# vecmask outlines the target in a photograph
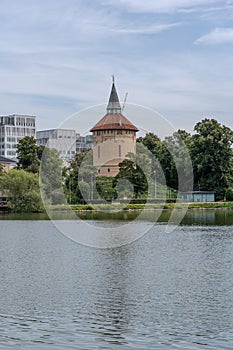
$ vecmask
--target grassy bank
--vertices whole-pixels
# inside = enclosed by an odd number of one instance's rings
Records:
[[[75,211],[92,211],[96,210],[111,211],[126,210],[124,211],[135,210],[140,210],[144,209],[148,210],[161,209],[173,209],[176,204],[176,208],[187,208],[187,204],[189,209],[222,209],[226,208],[233,209],[233,202],[214,202],[212,203],[176,203],[178,204],[172,203],[158,203],[152,204],[154,203],[146,204],[98,204],[90,205],[92,204],[84,205],[79,204],[77,205],[52,205],[47,209],[56,211],[57,210],[61,211],[71,209]]]

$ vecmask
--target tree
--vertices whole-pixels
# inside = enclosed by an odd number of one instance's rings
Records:
[[[154,156],[158,156],[160,149],[162,143],[159,137],[155,134],[151,132],[149,133],[148,133],[143,137],[139,137],[137,140],[138,143],[142,143]]]
[[[189,151],[190,149],[191,135],[184,130],[178,130],[170,136],[166,137],[162,144],[158,155],[158,159],[161,166],[164,172],[166,180],[167,186],[176,190],[184,191],[191,190],[193,183],[193,179],[192,164]]]
[[[137,198],[140,196],[147,196],[151,172],[151,161],[147,153],[145,148],[139,144],[137,148],[137,154],[129,153],[126,159],[119,164],[119,172],[116,176],[113,182],[113,188],[117,187],[118,181],[122,179],[127,180],[133,185],[134,197]],[[126,184],[124,189],[127,191],[130,190]],[[123,191],[123,189],[120,190]]]
[[[15,212],[38,212],[43,211],[43,207],[40,194],[39,187],[38,174],[29,173],[23,170],[17,170],[13,169],[8,172],[5,172],[0,178],[0,189],[5,191],[8,195],[9,199],[8,204],[10,208]]]
[[[197,123],[194,129],[197,133],[192,136],[191,145],[191,155],[193,163],[194,173],[194,185],[196,190],[204,190],[215,191],[217,199],[223,199],[233,186],[233,152],[232,148],[233,140],[233,131],[229,128],[219,123],[214,119],[205,119],[198,123]]]
[[[40,160],[41,160],[44,149],[44,147],[42,146],[37,146],[36,144],[36,140],[32,135],[31,137],[27,136],[19,140],[17,147],[17,156],[18,160],[17,167],[18,169],[22,169],[33,173],[38,173],[40,164]]]
[[[45,147],[42,155],[40,167],[40,183],[41,189],[43,192],[43,197],[49,199],[54,191],[61,191],[63,186],[62,181],[62,161],[59,157],[59,154],[57,150]]]
[[[0,175],[3,174],[4,170],[4,168],[3,164],[0,163]]]
[[[83,203],[92,199],[97,196],[95,188],[96,188],[96,169],[93,165],[93,156],[92,151],[88,150],[80,154],[76,154],[70,162],[70,166],[65,169],[64,174],[64,182],[65,192],[69,202],[73,204],[79,203]]]
[[[183,130],[179,130],[172,135],[167,137],[162,141],[158,138],[158,136],[152,133],[146,134],[146,137],[140,137],[137,141],[142,143],[153,155],[155,157],[151,157],[151,172],[152,170],[151,176],[153,180],[160,184],[165,185],[163,180],[165,176],[167,186],[176,190],[180,189],[183,190],[191,189],[192,183],[192,166],[189,153],[189,147],[191,136],[190,134]]]

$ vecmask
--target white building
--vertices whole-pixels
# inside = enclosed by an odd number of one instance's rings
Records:
[[[85,136],[81,136],[80,134],[76,134],[76,153],[79,154],[93,148],[93,138],[91,134],[89,134]]]
[[[53,148],[57,150],[59,152],[60,158],[64,160],[68,160],[70,159],[75,155],[76,151],[76,131],[72,129],[48,129],[50,130],[45,130],[37,131],[36,133],[37,145],[41,146],[45,146],[49,148]]]
[[[27,115],[19,115],[11,114],[13,115],[0,116],[0,155],[11,159],[17,157],[16,150],[18,141],[26,136],[31,136],[36,137],[36,128],[35,121],[36,117]]]

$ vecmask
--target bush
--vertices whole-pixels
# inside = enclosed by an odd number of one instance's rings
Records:
[[[40,194],[38,174],[29,173],[23,170],[12,170],[2,175],[0,181],[0,186],[1,190],[7,191],[9,199],[9,208],[15,212],[39,212],[43,211],[43,206]]]

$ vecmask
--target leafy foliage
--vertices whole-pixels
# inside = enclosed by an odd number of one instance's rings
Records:
[[[18,160],[17,167],[18,169],[22,169],[33,173],[38,173],[40,164],[40,160],[41,160],[44,149],[44,147],[42,146],[37,146],[36,143],[36,138],[27,136],[19,140],[17,147],[17,156]]]
[[[0,175],[3,174],[4,170],[4,168],[3,164],[0,163]]]
[[[233,140],[233,133],[231,129],[219,123],[214,119],[205,119],[196,124],[194,130],[196,133],[192,136],[184,130],[179,130],[168,137],[166,137],[164,141],[160,141],[158,137],[150,133],[143,138],[139,138],[138,141],[143,143],[155,156],[161,166],[166,179],[167,187],[177,189],[184,191],[191,188],[193,179],[191,170],[193,169],[194,185],[194,190],[207,190],[216,192],[216,199],[231,199],[233,194],[233,152],[232,148]],[[155,171],[161,176],[159,170],[154,167]],[[191,157],[192,164],[189,162]],[[182,179],[180,183],[177,182]]]
[[[195,189],[208,190],[215,191],[217,199],[223,199],[227,193],[230,193],[233,187],[233,152],[232,148],[233,140],[233,131],[229,128],[219,123],[213,119],[205,119],[195,125],[196,134],[193,135],[190,148],[194,171],[194,183]]]
[[[36,212],[43,211],[43,207],[40,194],[39,187],[38,174],[34,174],[23,170],[10,170],[9,172],[5,172],[0,178],[0,189],[5,191],[9,198],[9,207],[15,212]]]
[[[116,176],[113,182],[113,186],[116,187],[119,180],[122,179],[127,180],[133,187],[133,195],[136,199],[140,196],[148,196],[148,185],[149,185],[148,181],[150,177],[151,171],[151,162],[149,156],[145,153],[143,149],[135,154],[129,153],[124,161],[119,164],[119,172]]]
[[[70,166],[64,170],[64,190],[70,204],[85,203],[85,199],[90,200],[94,197],[95,183],[96,170],[93,165],[93,155],[91,151],[87,151],[80,154],[76,154],[70,162]]]
[[[52,149],[45,147],[43,153],[41,160],[40,173],[40,181],[41,189],[42,189],[45,196],[45,197],[49,198],[50,197],[52,192],[58,190],[62,188],[62,161],[59,157],[58,151],[54,149]]]

